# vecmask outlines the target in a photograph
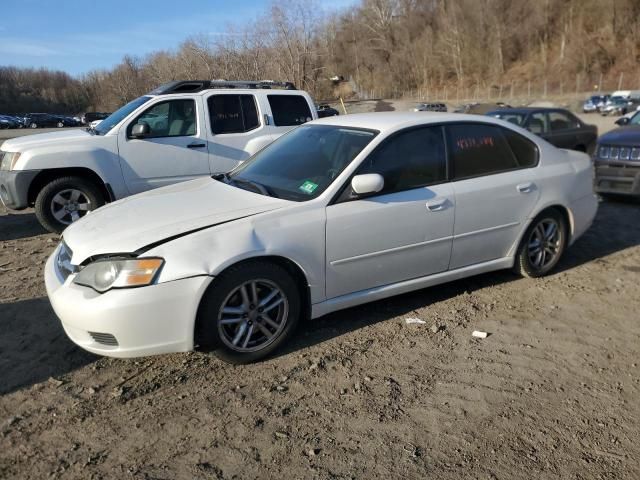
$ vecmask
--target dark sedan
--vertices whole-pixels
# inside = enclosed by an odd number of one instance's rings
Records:
[[[57,127],[61,121],[57,118],[49,114],[43,113],[30,113],[25,115],[24,120],[24,126],[33,129],[45,127]]]
[[[598,140],[598,145],[594,158],[596,178],[595,190],[602,195],[622,195],[640,197],[640,112],[636,112],[626,123],[624,127],[618,128],[603,135]]]
[[[505,108],[486,113],[486,115],[505,120],[527,129],[533,133],[538,135],[557,147],[585,152],[591,154],[595,147],[598,134],[596,126],[584,123],[569,111],[564,109],[522,107],[524,108]]]

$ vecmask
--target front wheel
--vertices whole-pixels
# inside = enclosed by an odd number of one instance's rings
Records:
[[[105,203],[105,199],[99,188],[92,181],[79,177],[63,177],[51,181],[42,188],[36,197],[35,206],[35,212],[38,219],[44,228],[54,233],[60,233],[69,225]]]
[[[294,331],[299,320],[301,309],[300,292],[291,275],[282,267],[273,263],[261,261],[254,261],[231,267],[214,280],[204,296],[199,313],[196,328],[196,340],[202,348],[213,351],[216,356],[229,363],[238,364],[250,363],[266,357],[286,341]]]
[[[33,122],[29,125],[31,127],[29,128],[35,129],[39,128],[38,127],[37,123]]]
[[[549,273],[556,265],[560,259],[567,245],[567,227],[564,217],[556,210],[549,210],[536,217],[527,230],[520,244],[515,260],[514,269],[516,273],[526,277],[540,277]]]
[[[57,125],[58,128],[62,128],[64,127],[64,123],[62,122],[58,122]]]

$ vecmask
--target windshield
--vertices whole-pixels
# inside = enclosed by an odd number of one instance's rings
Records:
[[[486,115],[496,118],[504,120],[510,122],[519,126],[522,126],[524,119],[524,114],[519,113],[505,112],[490,112]]]
[[[270,194],[277,197],[295,201],[305,201],[321,195],[333,181],[370,142],[377,135],[376,131],[326,125],[310,125],[299,127],[281,137],[234,170],[229,176],[229,180],[240,184],[244,182],[256,184]]]
[[[631,118],[628,124],[631,125],[640,125],[640,111],[638,112],[636,112]]]
[[[103,120],[101,122],[95,129],[96,133],[103,135],[109,132],[113,127],[119,123],[135,110],[142,105],[151,99],[153,97],[146,96],[142,96],[128,103],[113,113]]]

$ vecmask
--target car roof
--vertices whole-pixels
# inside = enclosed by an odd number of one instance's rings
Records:
[[[405,127],[416,125],[423,125],[453,122],[492,123],[499,125],[505,125],[502,121],[488,117],[476,115],[454,113],[426,112],[375,112],[373,113],[366,113],[342,115],[315,120],[308,124],[327,125],[355,128],[361,128],[375,130],[382,132],[393,131]]]
[[[525,114],[533,112],[555,112],[560,111],[567,112],[568,110],[563,108],[557,107],[513,107],[511,108],[502,108],[496,109],[486,113],[520,113]]]

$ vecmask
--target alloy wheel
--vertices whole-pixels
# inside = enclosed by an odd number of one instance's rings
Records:
[[[560,253],[562,242],[562,230],[557,220],[552,218],[545,218],[538,223],[531,233],[528,244],[528,256],[531,266],[540,272],[554,263],[557,259]]]
[[[246,281],[234,289],[233,289],[223,302],[219,312],[217,325],[220,338],[227,347],[238,352],[253,352],[263,349],[275,341],[284,329],[287,323],[289,312],[289,302],[282,289],[272,281],[264,279]]]
[[[91,202],[85,193],[77,189],[65,189],[54,195],[51,201],[51,213],[56,220],[64,225],[68,225],[84,216],[88,211],[92,210],[92,206]]]

